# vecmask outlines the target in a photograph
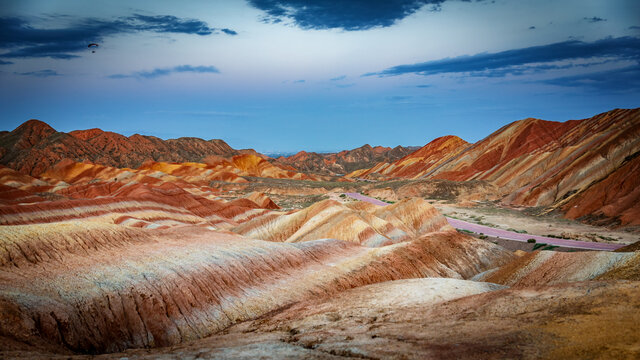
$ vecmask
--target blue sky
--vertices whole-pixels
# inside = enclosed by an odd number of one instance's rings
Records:
[[[354,148],[366,143],[374,145],[423,145],[436,137],[453,133],[473,143],[511,121],[531,117],[561,121],[586,117],[618,107],[640,107],[640,2],[633,0],[518,1],[408,0],[373,1],[285,0],[189,1],[112,1],[108,2],[3,0],[0,14],[0,130],[10,130],[32,117],[43,120],[61,132],[96,127],[129,135],[138,133],[168,138],[187,136],[223,139],[236,148],[253,148],[263,152],[308,150],[329,151]],[[88,49],[87,44],[98,43],[98,49]]]

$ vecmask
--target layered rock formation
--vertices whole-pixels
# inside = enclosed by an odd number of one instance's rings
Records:
[[[215,139],[207,141],[197,138],[184,138],[164,140],[156,137],[136,134],[128,137],[112,132],[106,132],[99,129],[81,130],[66,133],[58,132],[45,123],[37,120],[29,120],[10,132],[0,134],[0,164],[17,170],[22,173],[36,176],[63,159],[71,159],[75,161],[88,161],[103,165],[121,168],[136,168],[147,160],[170,162],[179,162],[200,161],[210,155],[232,156],[240,153],[221,140]]]
[[[535,287],[505,289],[499,285],[451,279],[426,278],[385,282],[347,290],[335,295],[303,301],[270,316],[234,325],[223,332],[203,339],[166,348],[134,350],[97,357],[140,359],[165,358],[227,358],[231,359],[274,358],[339,359],[343,358],[478,359],[512,358],[533,359],[635,358],[638,354],[637,345],[640,320],[636,310],[640,303],[640,288],[635,281],[594,281]],[[35,357],[44,355],[41,351],[16,349],[4,353],[12,356]]]
[[[271,200],[266,194],[258,192],[253,192],[248,194],[244,197],[246,198],[257,204],[261,207],[267,209],[279,209],[280,207]]]
[[[316,180],[311,176],[277,166],[262,158],[251,154],[243,154],[234,156],[229,159],[222,159],[209,157],[205,159],[206,163],[169,163],[148,161],[141,165],[137,170],[143,170],[158,171],[167,174],[176,176],[190,182],[204,181],[207,184],[212,181],[218,181],[232,183],[245,183],[249,182],[243,177],[258,177],[303,180]]]
[[[635,282],[587,282],[527,288],[501,290],[495,285],[447,279],[420,279],[382,283],[346,291],[337,296],[302,302],[274,316],[240,324],[229,329],[225,333],[192,343],[155,352],[131,351],[120,355],[134,359],[167,356],[177,352],[185,356],[240,358],[260,357],[326,359],[355,358],[458,359],[492,359],[503,358],[536,359],[634,358],[638,355],[637,344],[640,319],[635,308],[640,305],[640,289]]]
[[[218,190],[208,186],[215,173],[207,170],[205,164],[162,164],[161,169],[120,169],[99,165],[73,162],[66,159],[42,175],[38,180],[5,168],[3,179],[12,186],[2,185],[8,189],[0,193],[0,202],[6,206],[0,206],[0,223],[6,225],[27,224],[89,219],[96,221],[140,227],[164,227],[185,224],[199,224],[203,226],[236,226],[239,221],[245,221],[261,214],[275,205],[266,195],[259,199],[261,206],[248,199],[239,199],[227,202],[217,199]],[[16,183],[16,173],[23,182]]]
[[[248,176],[252,176],[276,178],[287,178],[299,180],[314,180],[316,179],[312,176],[304,174],[291,169],[288,169],[275,165],[264,159],[255,155],[243,154],[231,158],[231,164],[235,167],[245,172]],[[218,165],[216,162],[211,165]]]
[[[36,349],[58,353],[98,353],[120,351],[130,348],[168,346],[203,338],[241,321],[249,320],[303,300],[377,282],[426,276],[465,279],[513,260],[514,255],[498,246],[457,233],[436,210],[420,198],[383,207],[358,202],[347,206],[329,200],[306,209],[287,213],[270,210],[278,207],[266,195],[257,193],[230,201],[217,199],[217,190],[206,185],[216,165],[193,163],[178,164],[150,162],[139,169],[120,168],[64,160],[37,179],[4,167],[2,177],[11,191],[3,192],[0,213],[0,341],[14,349]],[[268,171],[274,166],[254,155],[237,155],[230,163],[248,173]],[[15,191],[38,198],[18,203]]]
[[[441,231],[453,231],[446,219],[435,210],[432,206],[422,199],[407,200],[385,207],[377,206],[365,203],[357,203],[345,205],[333,200],[326,200],[316,203],[309,207],[295,212],[283,214],[271,213],[256,217],[231,230],[237,233],[251,238],[282,242],[303,242],[311,240],[326,238],[334,238],[356,243],[371,247],[378,247],[410,240],[432,232]]]
[[[457,181],[484,180],[496,186],[503,203],[507,205],[547,207],[564,211],[567,217],[589,221],[604,225],[640,225],[640,194],[637,190],[638,155],[640,151],[640,109],[618,109],[583,120],[572,120],[563,123],[533,119],[520,120],[507,125],[475,144],[468,146],[457,141],[458,146],[454,145],[441,151],[441,147],[446,143],[445,138],[436,139],[419,151],[391,164],[380,164],[369,170],[352,173],[350,177],[374,178],[378,176],[390,177],[440,179]]]
[[[520,286],[547,285],[589,280],[608,280],[612,279],[623,280],[640,280],[640,252],[582,252],[570,253],[547,251],[537,251],[522,256],[500,268],[491,270],[473,277],[477,281],[484,281],[511,286]]]
[[[444,136],[434,140],[418,150],[392,162],[381,162],[371,168],[353,172],[347,176],[357,178],[408,178],[413,179],[418,178],[427,177],[439,167],[466,149],[470,144],[456,136]]]
[[[349,173],[355,170],[368,168],[380,162],[390,162],[398,159],[416,150],[416,147],[406,147],[398,146],[393,148],[378,146],[373,147],[368,144],[366,144],[361,147],[355,149],[342,151],[338,153],[320,153],[301,151],[294,155],[287,157],[280,157],[275,161],[278,163],[288,165],[305,172],[324,174],[344,174]]]
[[[368,212],[421,235],[390,246],[371,248],[340,239],[307,239],[303,242],[289,243],[249,239],[226,231],[218,231],[209,221],[186,225],[188,221],[170,226],[138,228],[134,225],[89,212],[90,203],[58,202],[48,206],[48,214],[60,221],[50,224],[8,225],[0,227],[0,309],[3,314],[0,335],[2,342],[23,350],[35,347],[42,351],[96,353],[119,351],[129,348],[166,346],[203,338],[241,321],[252,319],[302,300],[335,294],[347,289],[382,281],[430,276],[463,279],[511,261],[515,256],[498,246],[459,234],[448,226],[436,226],[438,215],[432,212],[436,219],[430,221],[426,212],[419,217],[401,206],[376,210],[365,204]],[[223,217],[233,221],[227,213],[208,215],[215,203],[201,208],[184,205],[182,216]],[[156,204],[157,211],[165,213],[177,210],[177,203],[188,204],[177,192],[166,193],[164,202],[175,202],[172,207]],[[119,218],[118,208],[95,198],[93,211],[112,211]],[[31,222],[48,222],[46,217],[37,217],[30,208],[19,212]],[[62,220],[62,214],[69,209],[84,213],[71,222]],[[359,235],[356,230],[341,236],[347,240]],[[313,219],[304,224],[310,228]],[[5,221],[11,217],[3,215]]]
[[[0,294],[0,356],[32,358],[108,353],[105,357],[201,357],[250,358],[255,356],[308,358],[405,356],[419,358],[431,356],[459,358],[512,357],[632,356],[638,337],[637,300],[640,296],[638,282],[640,270],[638,253],[571,253],[537,252],[519,257],[494,244],[458,233],[423,199],[408,199],[385,207],[356,202],[345,205],[327,199],[303,210],[284,213],[266,209],[273,203],[262,193],[227,202],[214,199],[215,190],[183,180],[176,172],[156,177],[158,170],[127,170],[88,164],[63,163],[39,180],[7,170],[3,177],[26,189],[45,189],[64,198],[0,206]],[[568,341],[552,341],[554,335]],[[602,324],[607,324],[608,331],[602,334]]]
[[[637,203],[640,198],[640,159],[640,150],[624,158],[624,160],[616,168],[588,187],[573,196],[569,196],[556,206],[566,213],[566,218],[585,220],[597,225],[624,224],[640,226],[640,208]]]
[[[220,199],[219,181],[244,182],[254,177],[312,180],[316,179],[248,152],[231,156],[207,155],[201,162],[147,161],[138,168],[122,168],[67,159],[32,176],[0,166],[0,358],[80,358],[93,353],[105,358],[202,358],[391,358],[638,358],[640,290],[640,254],[633,245],[622,252],[557,253],[550,250],[515,254],[493,243],[459,233],[428,202],[420,198],[404,199],[385,207],[359,202],[320,201],[302,210],[284,212],[262,192]],[[425,192],[494,191],[515,187],[503,201],[522,202],[518,179],[507,180],[510,169],[527,160],[521,169],[533,177],[540,169],[551,178],[566,168],[583,173],[566,173],[558,191],[601,173],[578,166],[583,161],[605,170],[602,160],[590,154],[595,147],[603,158],[614,163],[621,152],[632,151],[637,141],[616,129],[634,132],[637,112],[622,112],[605,115],[590,123],[603,137],[596,141],[579,122],[553,126],[529,120],[482,146],[497,158],[484,158],[486,169],[466,154],[478,144],[449,158],[446,150],[467,146],[455,138],[442,138],[418,152],[419,162],[405,158],[402,166],[385,168],[388,173],[461,174],[477,179],[465,190],[439,178],[388,190],[422,196]],[[583,190],[551,202],[570,211],[575,204],[602,211],[601,221],[620,210],[633,223],[636,160],[635,151]],[[109,145],[124,139],[95,130],[65,135],[34,122],[14,132],[0,134],[5,145],[35,153],[52,144],[89,144],[107,154],[119,151]],[[595,197],[604,192],[607,201],[575,203],[583,193]],[[545,200],[545,184],[529,192]],[[511,145],[509,138],[534,139]],[[464,160],[476,165],[470,168],[460,165]],[[612,137],[627,145],[604,141]]]

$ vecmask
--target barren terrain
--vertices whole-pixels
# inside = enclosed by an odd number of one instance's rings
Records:
[[[305,172],[248,150],[233,150],[224,143],[190,138],[162,141],[140,136],[125,137],[95,129],[64,134],[34,120],[0,136],[4,165],[0,171],[0,358],[311,358],[438,358],[448,359],[543,358],[639,358],[640,257],[638,228],[629,216],[636,211],[635,192],[626,190],[637,158],[619,158],[635,148],[635,140],[616,143],[624,135],[612,128],[617,122],[636,130],[637,111],[615,111],[580,122],[552,124],[531,119],[509,125],[476,145],[451,137],[441,138],[392,164],[384,163],[349,177]],[[565,154],[575,168],[602,162],[587,151],[569,156],[576,142],[593,144],[589,134],[576,130],[584,123],[602,127],[601,138],[610,139],[610,159],[623,162],[603,172],[584,170],[596,184],[550,202],[519,202],[528,183],[546,184],[544,179],[509,178],[512,162],[538,160],[532,171],[560,161],[555,157]],[[625,184],[609,205],[587,210],[594,218],[573,217],[564,207],[590,207],[585,194],[594,194],[619,182]],[[391,149],[366,148],[339,160],[353,167],[368,152],[390,155]],[[524,136],[521,145],[508,144],[503,154],[481,161],[472,154],[497,153],[513,133]],[[137,142],[152,142],[141,151],[119,158],[116,148]],[[445,169],[457,179],[425,177],[436,169]],[[181,162],[172,162],[158,148],[173,148]],[[505,170],[496,175],[483,166],[490,163]],[[537,200],[550,196],[547,190],[536,193]],[[498,239],[505,233],[522,242]],[[536,128],[546,136],[528,137]],[[584,180],[565,173],[576,184]]]

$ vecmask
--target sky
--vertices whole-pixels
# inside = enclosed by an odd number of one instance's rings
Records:
[[[223,139],[235,148],[253,148],[261,152],[332,151],[355,148],[365,144],[389,146],[424,145],[436,137],[452,134],[474,143],[512,121],[530,117],[559,121],[585,118],[616,108],[640,107],[640,1],[634,0],[329,0],[113,1],[0,0],[0,130],[11,130],[32,117],[46,122],[59,131],[99,128],[128,136],[136,133],[164,138],[193,137]]]

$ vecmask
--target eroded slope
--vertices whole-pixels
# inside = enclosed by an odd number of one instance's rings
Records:
[[[427,276],[465,278],[508,261],[514,256],[498,246],[451,232],[430,233],[418,239],[380,248],[369,248],[338,240],[318,240],[290,244],[249,239],[200,227],[177,227],[165,230],[136,229],[97,223],[76,222],[51,225],[1,226],[3,265],[0,269],[0,304],[3,314],[2,336],[19,343],[43,343],[50,347],[59,347],[76,352],[111,352],[133,347],[165,346],[208,336],[232,324],[253,318],[303,299],[336,293],[346,289],[383,281]]]

